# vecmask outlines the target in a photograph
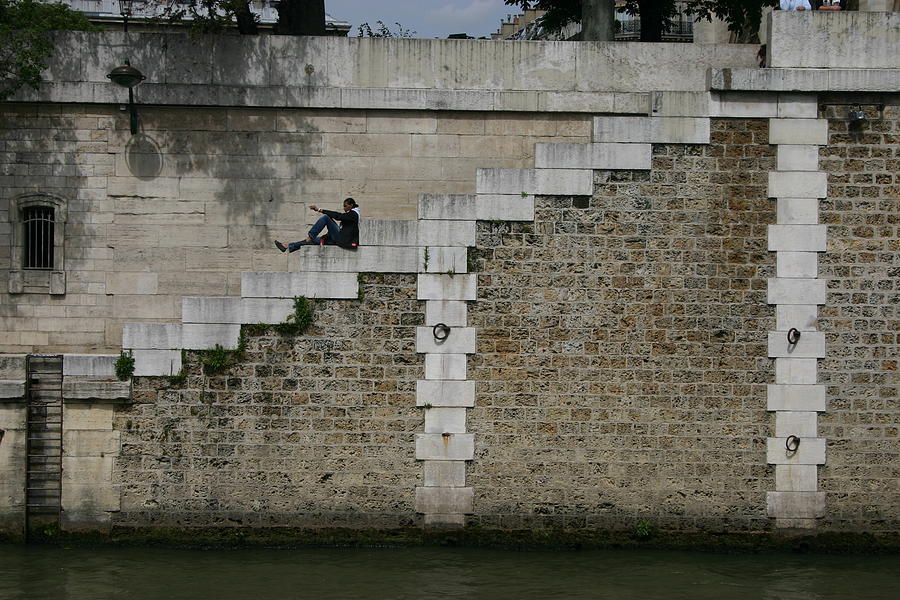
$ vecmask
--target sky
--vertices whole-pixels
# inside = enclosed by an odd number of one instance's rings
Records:
[[[501,20],[507,15],[517,13],[515,7],[506,5],[503,0],[325,0],[326,12],[336,19],[350,22],[354,26],[348,35],[356,37],[358,24],[366,22],[375,29],[377,20],[381,20],[392,30],[396,31],[398,21],[405,29],[414,30],[416,38],[445,38],[452,33],[466,33],[475,37],[488,36],[499,28]]]

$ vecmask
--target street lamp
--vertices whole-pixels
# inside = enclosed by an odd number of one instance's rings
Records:
[[[120,14],[123,18],[124,28],[124,32],[128,32],[128,19],[133,13],[133,8],[134,0],[118,0],[120,10]]]
[[[138,118],[137,111],[133,96],[133,88],[144,80],[145,76],[137,69],[131,66],[126,58],[124,65],[114,68],[107,76],[112,82],[123,87],[127,87],[129,92],[130,131],[132,135],[137,134]]]

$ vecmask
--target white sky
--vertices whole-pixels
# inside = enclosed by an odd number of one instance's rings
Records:
[[[466,33],[475,37],[488,36],[499,28],[501,19],[517,12],[515,7],[506,5],[503,0],[325,0],[326,12],[336,19],[350,22],[353,26],[349,34],[352,38],[358,35],[358,25],[367,21],[374,29],[379,19],[393,31],[397,29],[395,23],[399,22],[404,28],[415,31],[415,38],[445,38],[452,33]]]

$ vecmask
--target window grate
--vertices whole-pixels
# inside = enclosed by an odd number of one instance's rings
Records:
[[[47,206],[34,206],[25,208],[23,216],[24,234],[24,269],[41,269],[48,270],[53,269],[54,261],[54,208]]]

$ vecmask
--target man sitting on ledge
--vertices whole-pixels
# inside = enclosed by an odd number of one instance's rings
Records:
[[[302,246],[307,245],[329,244],[353,249],[357,247],[359,242],[359,221],[361,217],[359,206],[353,198],[346,198],[343,203],[343,213],[318,208],[316,205],[309,205],[312,210],[323,214],[311,228],[305,240],[290,243],[286,246],[278,240],[274,241],[275,246],[282,252],[288,251],[293,252]],[[319,234],[327,227],[327,232],[319,238]]]

